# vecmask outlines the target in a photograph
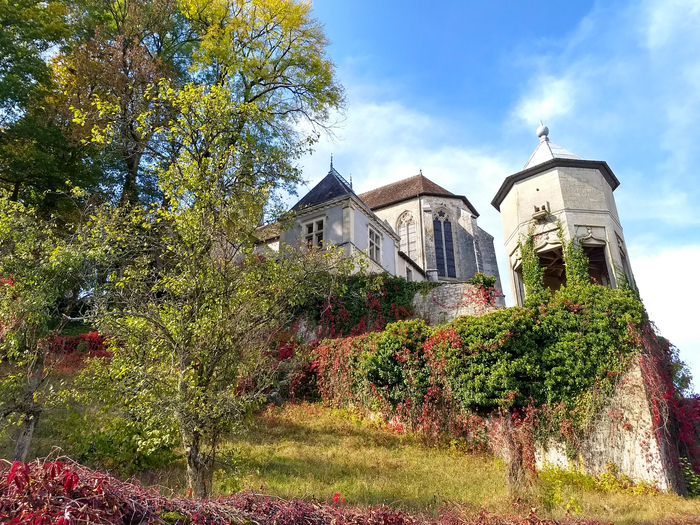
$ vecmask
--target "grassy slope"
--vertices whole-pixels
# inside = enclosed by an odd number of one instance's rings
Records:
[[[367,421],[362,421],[344,412],[315,405],[291,405],[281,408],[269,408],[257,421],[252,431],[243,438],[229,443],[226,448],[237,449],[242,459],[241,469],[242,485],[283,497],[313,497],[322,501],[330,499],[339,491],[348,504],[366,505],[384,503],[406,510],[434,510],[445,500],[464,502],[499,513],[513,511],[504,480],[503,469],[499,462],[490,457],[425,446],[410,437],[396,435]],[[672,495],[639,496],[585,489],[561,476],[561,480],[547,483],[540,482],[526,498],[543,515],[562,517],[572,499],[580,507],[583,515],[600,520],[624,524],[653,522],[670,515],[700,515],[700,500],[691,500]],[[226,480],[220,477],[219,482],[226,486]]]

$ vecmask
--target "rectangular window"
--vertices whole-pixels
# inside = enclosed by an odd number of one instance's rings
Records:
[[[406,279],[408,282],[412,282],[412,271],[411,269],[407,267],[406,270]]]
[[[380,250],[381,248],[381,238],[379,234],[371,228],[369,230],[369,245],[368,243],[369,251],[369,257],[373,260],[381,264]]]
[[[315,246],[318,247],[322,247],[324,238],[324,219],[318,219],[303,225],[304,239],[306,245],[310,248]]]

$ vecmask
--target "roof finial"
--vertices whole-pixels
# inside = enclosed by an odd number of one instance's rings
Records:
[[[331,171],[334,169],[333,164],[333,155],[331,152],[330,163],[330,167]]]
[[[419,168],[419,173],[422,177],[423,174],[422,171],[422,168],[423,167]]]
[[[353,189],[353,185],[352,176],[350,173],[349,181],[350,185],[350,189]]]
[[[540,142],[547,141],[549,141],[548,136],[549,131],[548,127],[544,125],[541,119],[540,120],[540,126],[537,128],[536,133],[540,140]]]

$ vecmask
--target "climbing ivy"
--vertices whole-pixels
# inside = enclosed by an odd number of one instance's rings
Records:
[[[537,305],[549,299],[550,293],[544,285],[544,271],[540,264],[539,258],[535,251],[535,244],[534,229],[531,228],[524,240],[519,240],[518,247],[521,255],[523,283],[525,288],[525,305]]]
[[[560,220],[557,224],[557,234],[561,244],[567,282],[573,285],[587,283],[590,279],[588,270],[589,260],[583,249],[583,246],[574,238],[567,241],[564,236],[563,229]]]

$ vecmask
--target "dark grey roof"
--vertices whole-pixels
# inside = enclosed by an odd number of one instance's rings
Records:
[[[292,211],[298,211],[304,208],[323,203],[344,196],[355,195],[348,182],[331,166],[330,172],[299,201],[292,207]]]

